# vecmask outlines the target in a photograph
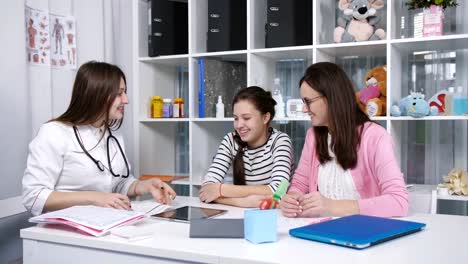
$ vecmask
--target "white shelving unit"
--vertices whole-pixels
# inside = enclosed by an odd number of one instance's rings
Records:
[[[290,60],[300,60],[309,65],[315,62],[328,61],[341,64],[353,79],[363,78],[366,71],[383,63],[387,63],[387,115],[373,119],[387,128],[395,141],[396,153],[408,183],[419,183],[436,184],[438,177],[456,165],[467,170],[468,135],[467,116],[442,116],[418,118],[389,116],[390,107],[413,89],[412,85],[423,87],[429,93],[446,87],[433,87],[441,84],[437,76],[430,82],[425,76],[431,71],[431,64],[444,63],[448,70],[457,73],[454,83],[468,88],[468,22],[468,3],[459,0],[459,6],[446,17],[449,28],[448,34],[440,37],[413,38],[402,25],[402,21],[414,21],[415,12],[409,12],[404,6],[405,0],[388,0],[384,9],[385,14],[382,23],[387,33],[387,40],[350,43],[332,43],[333,31],[336,25],[337,1],[323,0],[313,1],[313,44],[305,46],[274,48],[265,48],[266,0],[247,0],[247,50],[216,52],[206,52],[208,0],[188,0],[189,18],[189,54],[148,58],[147,45],[148,19],[148,4],[146,0],[133,0],[134,78],[132,86],[135,126],[135,167],[137,175],[148,174],[173,175],[179,173],[176,162],[179,149],[188,150],[187,164],[189,179],[173,183],[190,186],[190,195],[196,196],[200,183],[223,136],[232,129],[232,116],[221,119],[209,118],[198,118],[198,91],[199,77],[197,58],[215,58],[232,61],[244,61],[247,66],[247,86],[255,85],[265,88],[270,88],[276,75],[276,66],[279,61]],[[188,70],[188,97],[185,102],[186,119],[149,119],[149,104],[151,96],[158,95],[169,98],[179,97],[181,87],[177,84],[179,66]],[[274,125],[288,123],[292,124],[309,122],[307,118],[286,118],[275,120]],[[434,60],[439,54],[449,54],[450,62]],[[180,132],[189,140],[184,143],[180,141]],[[360,69],[364,74],[356,74]],[[363,82],[356,84],[363,86]],[[300,149],[303,142],[299,142]]]

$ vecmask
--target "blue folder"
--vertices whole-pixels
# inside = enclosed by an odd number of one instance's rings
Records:
[[[289,234],[295,237],[342,246],[358,249],[362,249],[380,243],[416,232],[425,228],[426,224],[422,223],[364,215],[351,215],[320,223],[305,226],[289,230]]]
[[[199,87],[198,96],[199,102],[198,106],[199,112],[199,118],[204,118],[205,116],[205,95],[204,76],[204,61],[201,57],[199,60],[198,58],[199,72]]]

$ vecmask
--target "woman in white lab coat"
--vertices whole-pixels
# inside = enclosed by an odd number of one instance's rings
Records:
[[[143,181],[137,180],[130,174],[130,166],[126,157],[123,138],[115,131],[121,126],[124,115],[124,108],[128,101],[125,75],[117,66],[106,63],[93,61],[83,64],[78,70],[73,88],[71,101],[67,110],[60,116],[42,125],[37,135],[30,144],[27,165],[23,178],[23,204],[34,216],[49,211],[53,211],[76,205],[92,205],[122,209],[130,209],[129,197],[151,193],[155,200],[162,203],[169,203],[176,195],[172,188],[158,179],[152,179]]]

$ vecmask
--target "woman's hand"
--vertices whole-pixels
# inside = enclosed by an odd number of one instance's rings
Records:
[[[94,205],[104,207],[114,208],[118,209],[129,210],[131,209],[130,202],[128,196],[118,193],[91,192],[93,193],[90,195],[91,203]]]
[[[303,199],[303,195],[301,193],[295,192],[290,192],[283,196],[281,199],[279,206],[283,215],[287,217],[297,217],[302,211],[301,203]]]
[[[176,198],[176,193],[170,186],[159,179],[150,179],[142,181],[138,180],[135,184],[135,195],[142,195],[147,193],[151,193],[155,201],[164,204],[170,204],[172,200]]]
[[[221,183],[210,183],[202,186],[199,193],[199,197],[202,202],[209,203],[221,197],[221,192],[220,188],[222,188]]]
[[[333,203],[333,200],[327,198],[322,195],[318,192],[308,193],[308,194],[304,195],[303,199],[300,205],[302,208],[302,212],[297,216],[304,217],[315,217],[329,215],[331,214],[331,207]]]

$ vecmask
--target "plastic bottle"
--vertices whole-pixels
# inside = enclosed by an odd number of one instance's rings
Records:
[[[165,98],[167,99],[163,99],[163,116],[164,118],[168,118],[172,117],[172,106],[171,101],[173,100]]]
[[[184,110],[184,99],[182,98],[180,98],[179,103],[180,104],[179,109],[180,113],[179,111],[179,115],[182,119],[183,118],[185,117]]]
[[[183,118],[184,116],[184,102],[182,98],[176,98],[174,99],[173,108],[173,117],[176,118]]]
[[[454,115],[463,115],[468,112],[468,98],[465,93],[464,95],[463,87],[459,86],[458,88],[457,86],[457,91],[454,97],[453,102],[453,109]]]
[[[446,115],[450,116],[454,114],[453,112],[454,106],[453,108],[454,92],[454,87],[450,87],[449,86],[448,91],[445,97],[445,115]]]
[[[163,115],[163,101],[161,96],[153,96],[152,100],[151,101],[151,112],[150,114],[151,118],[161,118]]]
[[[280,78],[275,78],[274,80],[274,84],[272,90],[273,91],[272,96],[274,100],[275,100],[277,104],[275,107],[275,112],[276,112],[275,116],[279,118],[284,118],[285,116],[285,106],[281,92],[282,88],[280,84]]]
[[[224,118],[224,105],[222,101],[222,97],[220,96],[218,96],[218,101],[216,105],[216,118]]]

